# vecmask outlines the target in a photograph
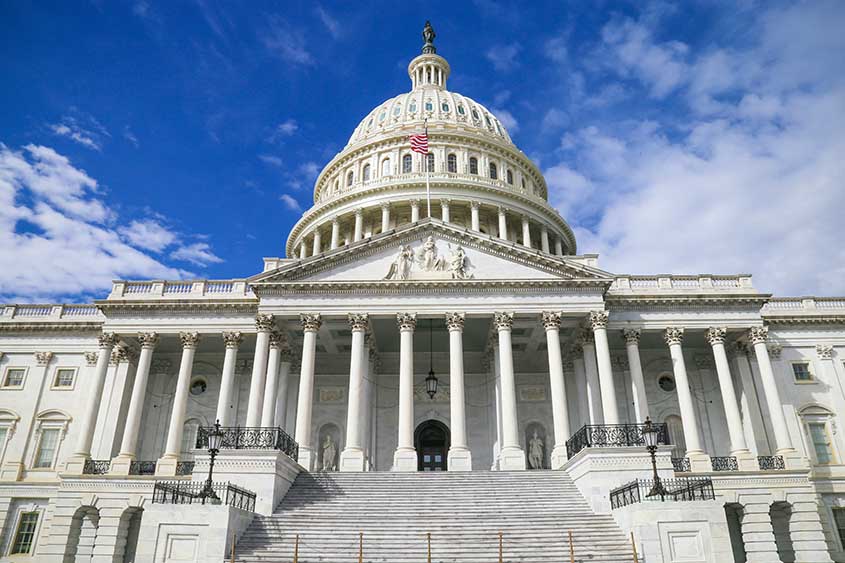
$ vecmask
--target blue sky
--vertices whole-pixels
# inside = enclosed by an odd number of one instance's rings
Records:
[[[807,2],[528,2],[325,2],[105,1],[5,2],[0,5],[0,190],[0,301],[82,301],[107,294],[112,278],[246,277],[260,270],[262,256],[282,256],[288,230],[311,201],[311,189],[318,170],[343,146],[359,120],[380,101],[410,88],[405,66],[419,51],[421,26],[428,17],[436,28],[438,50],[453,66],[449,87],[487,104],[508,127],[515,142],[542,167],[550,187],[550,199],[575,228],[580,252],[600,252],[600,266],[619,273],[753,273],[758,288],[782,294],[845,294],[845,249],[841,225],[845,196],[845,4],[836,0]]]

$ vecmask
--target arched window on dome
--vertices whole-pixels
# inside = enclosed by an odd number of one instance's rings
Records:
[[[521,181],[521,186],[522,190],[525,190],[526,186],[526,183],[524,178],[522,178]]]
[[[469,170],[470,174],[474,174],[477,175],[478,173],[478,159],[475,157],[470,157],[469,162]]]
[[[447,158],[447,168],[448,172],[453,173],[457,173],[457,157],[454,153],[450,153]]]
[[[391,175],[391,165],[390,160],[389,158],[385,158],[382,162],[381,167],[381,175],[382,177],[386,177]]]
[[[491,162],[489,165],[489,177],[492,179],[498,179],[498,175],[497,168],[496,164]]]
[[[399,116],[401,112],[401,106],[402,105],[398,104],[394,107],[393,114],[395,116]]]
[[[410,113],[415,113],[417,110],[416,102],[414,101],[413,100],[410,104],[408,109]]]
[[[425,110],[428,111],[433,111],[433,103],[429,100],[428,99],[425,103]]]
[[[337,193],[339,190],[339,181],[337,178],[334,183],[333,193]]]
[[[409,154],[405,154],[402,159],[402,173],[408,173],[412,172],[412,156]]]
[[[461,115],[465,115],[465,109],[463,105],[461,104],[460,103],[457,107],[457,112]]]
[[[447,113],[450,111],[449,104],[446,102],[442,102],[441,105],[441,110],[446,113]]]
[[[353,171],[350,170],[347,174],[346,187],[351,187],[353,183],[354,177]]]
[[[507,183],[511,185],[513,185],[514,181],[512,172],[509,168],[506,173]]]
[[[426,167],[426,171],[429,172],[434,172],[435,163],[435,159],[434,154],[430,153],[425,155]]]
[[[363,169],[362,180],[365,182],[369,181],[371,176],[371,168],[370,164],[366,164]]]
[[[379,115],[378,119],[379,123],[383,122],[386,116],[386,110],[382,110]]]

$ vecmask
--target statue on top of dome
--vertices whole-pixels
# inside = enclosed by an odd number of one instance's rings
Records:
[[[435,32],[429,21],[426,21],[422,34],[424,40],[424,44],[422,48],[422,54],[436,54],[436,49],[433,43],[436,36]]]

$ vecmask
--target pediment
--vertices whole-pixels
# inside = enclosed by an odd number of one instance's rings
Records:
[[[568,280],[609,284],[613,278],[609,274],[562,257],[552,256],[509,242],[443,223],[435,219],[427,219],[416,224],[407,226],[322,254],[287,264],[277,269],[260,274],[249,281],[252,286],[290,282],[398,282],[505,281],[515,282]]]

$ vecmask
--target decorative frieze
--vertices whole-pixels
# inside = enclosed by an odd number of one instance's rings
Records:
[[[140,332],[138,334],[138,340],[142,348],[153,349],[157,344],[159,340],[159,335],[155,332],[150,332],[146,333]]]
[[[608,323],[609,317],[609,313],[606,311],[591,311],[589,319],[590,325],[593,330],[598,329],[606,329]]]
[[[667,327],[664,332],[664,339],[668,346],[676,345],[680,345],[682,343],[684,334],[684,328],[680,327]]]
[[[712,346],[716,344],[722,344],[724,343],[727,330],[723,327],[710,327],[705,334],[705,338],[708,343]]]
[[[748,338],[751,344],[754,345],[761,343],[765,343],[768,338],[768,326],[754,326],[749,329],[748,334]]]
[[[353,313],[348,313],[348,320],[350,328],[353,332],[356,331],[367,331],[369,328],[369,315],[365,313],[361,314]]]
[[[47,366],[51,360],[53,356],[53,352],[36,352],[34,353],[37,365],[42,366]]]
[[[494,324],[497,330],[501,331],[504,330],[511,330],[513,325],[514,313],[512,312],[495,312],[494,315]]]
[[[232,331],[230,332],[223,332],[222,335],[226,349],[238,349],[243,341],[243,336],[241,332],[237,331]]]
[[[322,323],[321,315],[318,313],[301,313],[300,316],[300,320],[302,327],[304,331],[311,331],[315,332],[319,330]]]
[[[260,313],[255,316],[255,326],[257,331],[262,332],[267,332],[273,330],[275,325],[274,320],[274,316],[271,314],[262,314]]]
[[[833,345],[818,344],[816,347],[816,351],[819,359],[824,360],[828,360],[832,359],[833,349]]]
[[[640,340],[641,335],[641,331],[637,329],[622,329],[622,335],[626,342],[626,344],[633,344],[638,345]]]
[[[465,319],[465,313],[460,313],[455,312],[451,313],[446,313],[445,316],[447,329],[451,331],[455,330],[462,331],[464,327]]]
[[[416,313],[397,313],[397,324],[400,331],[404,330],[408,330],[412,331],[415,330],[417,322],[417,317]]]
[[[552,312],[544,311],[541,315],[541,321],[545,329],[548,330],[554,329],[555,330],[559,330],[561,325],[561,320],[562,314],[559,312]]]
[[[199,333],[195,332],[180,332],[179,336],[183,349],[195,349],[198,344],[200,337]]]

